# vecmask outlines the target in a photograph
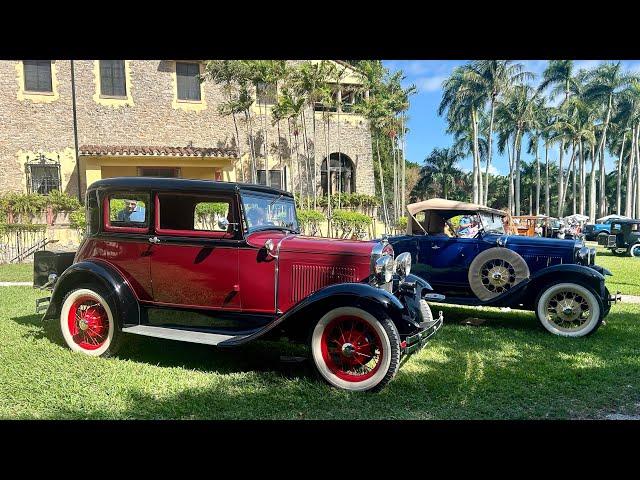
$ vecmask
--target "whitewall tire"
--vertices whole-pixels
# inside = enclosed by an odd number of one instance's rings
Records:
[[[603,317],[603,309],[602,304],[591,289],[580,284],[567,282],[559,282],[548,286],[541,292],[536,301],[536,316],[546,330],[556,335],[570,337],[581,337],[593,333],[601,324]]]
[[[351,391],[374,391],[383,388],[395,375],[399,367],[400,353],[399,335],[393,322],[387,317],[377,318],[369,312],[359,308],[345,306],[332,309],[319,319],[312,330],[310,344],[315,367],[324,380],[335,387]]]
[[[102,294],[94,289],[81,288],[68,293],[62,305],[60,316],[60,329],[66,344],[72,351],[79,352],[92,356],[108,356],[114,353],[119,340],[119,333],[111,307]]]

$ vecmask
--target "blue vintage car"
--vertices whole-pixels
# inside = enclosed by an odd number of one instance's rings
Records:
[[[407,206],[408,216],[407,234],[388,238],[396,253],[410,252],[413,262],[412,273],[427,280],[438,294],[445,295],[441,302],[466,305],[508,307],[535,311],[542,325],[550,332],[561,336],[580,337],[594,332],[608,313],[612,303],[620,299],[618,294],[612,296],[605,285],[605,275],[612,275],[609,271],[594,263],[596,252],[579,240],[570,241],[555,239],[512,235],[505,232],[506,212],[474,204],[435,198]]]

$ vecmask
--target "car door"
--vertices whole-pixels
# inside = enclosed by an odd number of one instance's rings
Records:
[[[238,251],[237,204],[233,194],[213,194],[163,193],[155,194],[155,235],[152,239],[151,270],[154,304],[190,308],[240,310],[241,304],[238,292]],[[229,223],[228,227],[220,226],[218,221],[225,217]]]
[[[433,285],[452,286],[468,286],[468,269],[470,264],[480,248],[480,240],[475,238],[463,238],[449,237],[445,235],[427,235],[419,238],[419,262],[427,280]]]
[[[149,265],[149,239],[151,235],[150,225],[152,216],[149,209],[150,197],[149,192],[129,191],[112,191],[102,193],[99,198],[102,208],[102,227],[100,235],[84,243],[83,248],[87,250],[82,253],[82,258],[98,258],[114,266],[124,277],[132,287],[137,297],[144,302],[152,299],[152,289]]]

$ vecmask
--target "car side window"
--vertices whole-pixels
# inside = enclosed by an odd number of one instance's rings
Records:
[[[150,222],[149,217],[149,194],[145,194],[130,192],[119,192],[112,193],[105,197],[103,206],[104,212],[104,225],[106,231],[118,231],[134,233],[143,233],[148,231]]]
[[[155,200],[157,213],[155,226],[157,233],[161,234],[183,236],[196,236],[212,238],[235,238],[239,230],[237,223],[237,217],[234,199],[231,195],[226,196],[222,195],[213,196],[198,194],[166,193],[158,193]]]

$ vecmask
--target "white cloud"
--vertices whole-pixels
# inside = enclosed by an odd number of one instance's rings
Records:
[[[423,77],[415,78],[414,82],[420,91],[429,92],[439,91],[442,87],[442,83],[448,78],[448,75],[435,75],[437,76]]]

